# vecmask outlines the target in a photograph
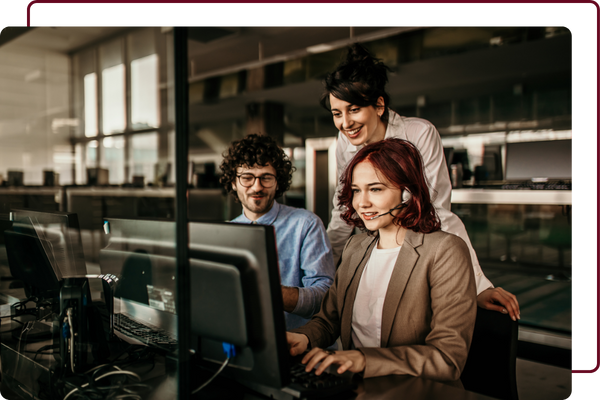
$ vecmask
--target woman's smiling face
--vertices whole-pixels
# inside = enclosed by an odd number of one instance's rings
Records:
[[[383,105],[376,108],[372,106],[357,106],[337,98],[330,94],[330,105],[334,123],[338,130],[344,134],[354,146],[358,146],[384,140],[386,127],[381,120],[380,116],[383,110]],[[382,105],[384,100],[380,98]]]
[[[392,223],[394,216],[401,212],[399,209],[385,215],[380,215],[388,212],[401,204],[401,189],[394,186],[381,174],[375,169],[371,163],[367,161],[363,161],[355,166],[352,175],[352,189],[353,193],[352,206],[363,221],[367,229],[371,231],[384,230],[391,230],[395,231],[399,228]],[[382,216],[375,218],[378,215]]]

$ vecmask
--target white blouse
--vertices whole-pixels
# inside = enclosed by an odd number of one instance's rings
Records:
[[[363,347],[381,347],[381,336],[382,314],[384,301],[391,277],[401,246],[390,249],[378,249],[375,247],[372,252],[369,260],[362,274],[354,303],[352,317],[352,339],[354,348]]]

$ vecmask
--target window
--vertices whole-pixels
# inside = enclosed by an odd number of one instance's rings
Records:
[[[122,135],[117,137],[105,137],[102,141],[102,150],[101,152],[102,156],[101,167],[108,169],[109,175],[109,184],[120,184],[124,182],[125,149],[124,151],[125,143],[125,139]]]
[[[124,131],[126,126],[125,93],[125,66],[120,64],[106,69],[102,70],[102,119],[103,123],[102,128],[104,134],[110,134]]]
[[[75,161],[75,183],[87,184],[87,169],[99,167],[109,169],[109,184],[116,185],[131,183],[134,176],[143,176],[146,184],[154,181],[158,164],[166,165],[175,158],[167,149],[168,133],[172,126],[168,126],[168,109],[161,110],[161,93],[167,94],[167,46],[171,39],[158,28],[144,28],[130,31],[124,35],[86,48],[73,54],[75,99],[76,135],[73,141]]]
[[[84,114],[85,136],[90,137],[97,136],[98,132],[98,128],[97,98],[97,78],[96,73],[90,73],[84,76]]]
[[[158,56],[154,54],[135,60],[131,62],[131,116],[133,129],[148,128],[150,127],[155,128],[159,125],[158,116],[159,107],[158,96]]]
[[[153,182],[155,177],[154,167],[158,160],[158,136],[156,132],[141,134],[135,135],[131,137],[129,160],[130,166],[129,171],[130,175],[129,177],[131,182],[133,176],[143,176],[146,183]]]

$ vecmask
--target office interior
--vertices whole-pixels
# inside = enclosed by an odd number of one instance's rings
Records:
[[[6,28],[0,36],[0,230],[5,231],[14,224],[14,210],[76,213],[86,275],[121,275],[123,265],[106,256],[120,239],[172,243],[172,249],[150,253],[150,261],[180,253],[181,226],[190,221],[190,246],[194,224],[227,222],[241,213],[241,206],[224,193],[218,182],[222,155],[232,141],[254,132],[275,137],[296,167],[291,188],[278,202],[312,211],[328,225],[336,179],[335,160],[336,131],[329,112],[319,105],[323,76],[337,66],[349,43],[360,42],[392,68],[387,89],[391,99],[390,107],[401,115],[421,117],[432,122],[439,130],[452,183],[452,211],[463,220],[484,272],[494,284],[516,295],[520,305],[517,381],[521,399],[565,399],[571,392],[571,231],[572,213],[571,190],[571,34],[565,27],[201,27],[185,29],[186,49],[177,51],[177,29],[166,27]],[[190,316],[190,289],[180,294],[182,272],[177,267],[147,276],[141,295],[152,312]],[[177,353],[163,359],[150,380],[146,398],[186,398],[180,388],[193,389],[200,381],[189,374],[191,355]],[[31,367],[41,376],[52,369],[52,357],[44,355],[32,361],[2,344],[2,383],[20,381]],[[4,236],[0,236],[0,288],[2,304],[20,301],[18,282],[11,274]],[[45,398],[40,380],[23,380],[14,391],[15,398]],[[194,339],[180,329],[191,324],[168,318],[172,335],[189,344]],[[106,299],[102,278],[88,281],[93,300]],[[13,321],[2,317],[3,336]],[[165,384],[162,374],[176,377]]]

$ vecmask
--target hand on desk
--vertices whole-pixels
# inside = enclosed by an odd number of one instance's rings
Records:
[[[499,287],[495,288],[489,288],[480,293],[477,297],[477,303],[479,307],[490,310],[494,310],[505,314],[509,314],[513,322],[520,318],[520,311],[518,301],[514,295]]]

